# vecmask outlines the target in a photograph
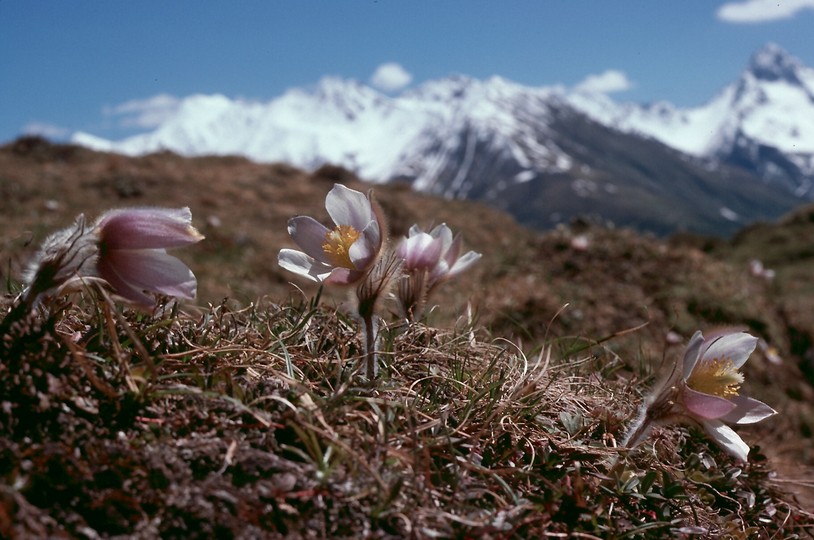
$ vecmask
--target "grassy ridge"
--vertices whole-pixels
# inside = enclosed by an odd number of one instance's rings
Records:
[[[529,358],[505,341],[483,342],[476,324],[444,332],[421,325],[387,327],[384,342],[386,369],[375,386],[357,384],[358,337],[353,322],[314,303],[284,306],[267,303],[235,311],[221,305],[197,316],[116,314],[106,303],[90,294],[44,321],[22,320],[4,340],[2,434],[0,448],[4,461],[3,536],[107,536],[125,534],[146,537],[489,537],[500,538],[582,533],[583,537],[659,537],[692,533],[790,537],[810,531],[814,521],[770,479],[769,465],[756,449],[749,464],[738,467],[694,430],[670,429],[630,457],[614,447],[639,396],[634,386],[608,372],[609,361],[600,347],[564,358],[548,346]]]
[[[31,141],[0,149],[0,201],[5,280],[13,293],[22,265],[45,234],[72,221],[80,211],[93,216],[110,207],[138,205],[189,206],[207,241],[179,253],[199,277],[199,305],[149,316],[115,308],[88,291],[46,317],[21,320],[4,337],[0,381],[3,471],[0,535],[142,536],[505,537],[579,533],[586,537],[658,537],[695,533],[741,537],[811,535],[809,478],[814,395],[805,374],[805,318],[805,282],[793,279],[805,266],[785,272],[780,255],[765,260],[780,269],[773,283],[749,274],[747,263],[760,245],[739,239],[729,243],[687,238],[670,242],[580,224],[541,235],[519,227],[504,215],[470,203],[422,197],[396,185],[375,187],[396,236],[416,222],[425,227],[445,221],[484,257],[468,274],[441,289],[427,325],[405,326],[388,314],[383,344],[386,367],[377,386],[363,385],[355,374],[361,346],[355,322],[337,308],[344,299],[299,282],[296,290],[276,264],[277,249],[290,246],[284,221],[294,214],[324,216],[323,197],[336,180],[362,190],[368,188],[344,170],[326,167],[311,176],[283,165],[262,166],[234,158],[184,159],[167,153],[133,159]],[[747,391],[781,411],[772,421],[741,431],[753,448],[749,465],[736,465],[693,428],[660,429],[648,445],[629,456],[614,448],[654,376],[681,355],[682,342],[697,328],[742,324],[779,354],[756,353],[746,367]],[[806,257],[803,249],[788,244],[784,257]]]

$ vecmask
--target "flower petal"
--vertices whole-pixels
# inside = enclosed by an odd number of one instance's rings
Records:
[[[366,195],[358,191],[350,189],[343,185],[337,183],[326,197],[326,209],[336,225],[349,225],[360,231],[366,228],[369,223],[374,219],[370,201]]]
[[[368,195],[373,221],[377,222],[375,232],[377,236],[373,237],[373,231],[368,231],[366,230],[372,227],[368,225],[363,233],[369,235],[376,246],[377,252],[381,250],[383,244],[388,237],[387,220],[381,205],[376,201],[371,190]]]
[[[437,265],[441,255],[441,242],[426,233],[422,232],[401,240],[397,248],[397,255],[404,260],[405,269],[408,271],[420,269],[432,269]]]
[[[298,216],[288,220],[288,230],[289,234],[296,244],[309,256],[314,258],[323,263],[330,264],[323,248],[326,242],[326,237],[330,230],[310,216]]]
[[[151,306],[155,304],[155,298],[145,293],[144,291],[128,282],[119,275],[115,268],[110,266],[109,262],[105,261],[98,261],[97,266],[98,272],[101,278],[105,280],[112,288],[117,295],[135,304],[142,306]]]
[[[100,256],[97,265],[101,277],[110,283],[119,295],[139,304],[152,304],[153,300],[149,296],[145,295],[144,291],[169,295],[182,298],[193,299],[196,293],[197,283],[195,276],[183,262],[161,250],[114,250]]]
[[[429,234],[435,238],[439,239],[442,244],[442,253],[445,254],[448,252],[453,243],[453,234],[450,228],[445,224],[447,223],[442,223],[431,230]]]
[[[749,447],[740,437],[740,436],[729,427],[719,421],[711,420],[702,423],[705,430],[712,439],[728,453],[734,457],[742,461],[747,461]]]
[[[348,250],[348,256],[355,269],[360,271],[366,269],[374,259],[376,254],[376,250],[364,236],[362,236],[352,244]]]
[[[148,249],[178,247],[195,243],[204,238],[191,224],[191,214],[190,209],[146,208],[131,208],[108,211],[99,218],[94,226],[100,236],[100,243],[107,249]]]
[[[428,278],[428,286],[431,287],[444,282],[447,279],[450,269],[449,265],[445,259],[441,258],[438,263],[431,271]]]
[[[740,424],[749,424],[758,422],[777,413],[776,411],[761,401],[745,396],[736,396],[730,399],[736,406],[736,408],[720,419],[726,422]]]
[[[690,376],[700,357],[700,351],[704,341],[704,337],[700,331],[696,331],[690,340],[685,351],[682,362],[683,366],[683,380],[686,381]]]
[[[330,274],[332,267],[317,260],[300,251],[289,249],[281,249],[278,255],[278,264],[284,269],[318,282],[323,280]]]
[[[418,234],[422,234],[424,232],[423,231],[417,224],[413,224],[410,228],[407,236],[410,237],[414,236]]]
[[[731,360],[736,368],[740,368],[756,348],[758,339],[745,332],[736,332],[727,334],[718,338],[707,342],[701,353],[702,358],[706,360],[725,358]]]
[[[325,284],[344,286],[353,284],[359,281],[364,275],[364,273],[341,267],[335,267],[324,280]]]
[[[444,256],[445,259],[451,268],[460,256],[460,254],[463,244],[463,239],[461,234],[454,235],[454,237],[448,247]]]
[[[469,251],[461,257],[457,259],[449,270],[448,277],[453,277],[463,272],[473,265],[476,261],[480,259],[482,255],[473,251]]]
[[[685,386],[682,391],[682,402],[684,406],[691,415],[706,420],[717,419],[721,418],[735,410],[736,404],[728,399],[699,392]]]
[[[381,249],[382,241],[382,233],[380,223],[374,219],[367,224],[361,231],[361,236],[366,238],[371,247],[377,252]]]

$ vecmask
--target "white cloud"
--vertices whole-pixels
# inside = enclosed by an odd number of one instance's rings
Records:
[[[757,23],[791,18],[801,11],[808,9],[814,9],[814,0],[746,0],[738,2],[730,2],[723,5],[717,10],[717,17],[724,22],[735,23]]]
[[[118,105],[105,107],[102,112],[105,116],[118,118],[119,124],[124,127],[151,128],[157,127],[177,112],[181,100],[168,94],[159,94],[142,100],[132,100]]]
[[[379,66],[370,78],[370,82],[374,87],[387,92],[397,91],[407,86],[412,80],[412,75],[403,68],[400,64],[389,62]]]
[[[579,92],[607,94],[631,89],[634,85],[627,77],[626,73],[616,70],[607,70],[602,73],[587,76],[584,80],[575,86],[574,90]]]
[[[51,139],[62,139],[68,136],[71,132],[66,128],[48,123],[33,121],[35,122],[30,122],[23,126],[22,133],[26,135],[37,135]]]

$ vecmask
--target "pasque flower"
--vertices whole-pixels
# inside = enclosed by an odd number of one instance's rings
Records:
[[[312,280],[332,285],[353,286],[356,314],[362,322],[365,372],[370,381],[378,374],[378,321],[376,313],[379,302],[386,294],[394,277],[401,266],[401,262],[390,251],[382,258],[387,232],[385,220],[379,207],[372,198],[372,191],[366,195],[337,183],[326,196],[325,206],[335,226],[331,230],[309,216],[297,216],[288,221],[289,236],[304,250],[283,249],[279,252],[278,261],[281,267]]]
[[[172,209],[142,207],[113,210],[105,213],[90,227],[86,226],[84,216],[80,216],[73,225],[48,237],[24,276],[27,287],[23,295],[23,303],[30,307],[36,304],[41,297],[57,293],[74,283],[87,279],[101,279],[122,299],[144,307],[155,305],[154,293],[190,299],[196,294],[196,280],[190,269],[181,261],[167,253],[165,249],[196,243],[204,237],[191,225],[191,213],[188,208]]]
[[[443,223],[426,234],[416,224],[411,227],[407,237],[400,242],[396,250],[397,255],[403,260],[404,277],[399,283],[397,295],[405,316],[412,318],[419,316],[428,297],[436,287],[467,269],[480,258],[481,254],[471,251],[461,256],[462,238],[460,234],[455,236],[447,225]]]
[[[369,196],[337,183],[326,197],[326,208],[335,226],[331,230],[309,216],[297,216],[288,221],[289,234],[302,250],[282,249],[277,257],[280,267],[313,280],[335,285],[350,285],[359,282],[379,258],[384,239],[384,220],[379,209]]]
[[[705,338],[700,331],[693,335],[682,359],[664,385],[646,400],[641,415],[630,431],[625,446],[634,447],[645,439],[652,425],[668,423],[672,421],[689,421],[700,425],[713,440],[732,456],[745,461],[750,448],[726,423],[749,424],[763,420],[777,412],[761,401],[741,395],[740,390],[744,380],[740,369],[755,349],[758,339],[744,332],[736,331],[725,331],[716,333]]]
[[[98,240],[98,254],[96,265],[98,276],[105,280],[119,296],[133,303],[145,306],[153,305],[154,299],[149,293],[162,294],[175,297],[191,299],[196,295],[197,282],[193,273],[182,261],[167,253],[165,249],[188,245],[199,241],[204,238],[191,224],[191,213],[189,208],[174,209],[152,208],[130,208],[106,212],[95,223],[93,231]]]

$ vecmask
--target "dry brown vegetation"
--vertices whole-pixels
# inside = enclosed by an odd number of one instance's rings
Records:
[[[344,299],[288,276],[275,264],[278,248],[291,246],[284,223],[294,214],[325,216],[324,196],[335,181],[366,190],[349,172],[328,166],[310,175],[283,165],[260,165],[236,158],[185,159],[166,153],[134,159],[26,138],[0,150],[0,220],[9,306],[22,265],[47,233],[70,223],[80,211],[94,217],[109,207],[138,205],[189,206],[207,241],[178,253],[199,277],[199,306],[148,315],[114,308],[89,291],[45,315],[29,317],[10,325],[2,343],[0,429],[0,536],[276,537],[569,537],[659,537],[697,534],[728,537],[811,537],[810,491],[814,392],[803,371],[805,322],[800,290],[783,278],[770,284],[746,271],[752,245],[742,238],[731,245],[694,239],[668,241],[581,224],[542,234],[520,228],[506,216],[475,204],[420,196],[401,186],[373,186],[397,236],[413,224],[447,223],[484,257],[468,274],[441,290],[427,324],[406,325],[388,314],[383,343],[385,370],[374,386],[361,384],[356,374],[361,345],[355,321],[335,307]],[[747,391],[782,412],[770,421],[740,432],[753,447],[748,465],[736,464],[692,427],[659,430],[649,444],[628,456],[614,446],[662,363],[674,361],[682,350],[667,334],[686,339],[695,329],[741,324],[779,350],[780,364],[757,352],[747,365]],[[586,249],[573,241],[582,235],[589,241]]]

